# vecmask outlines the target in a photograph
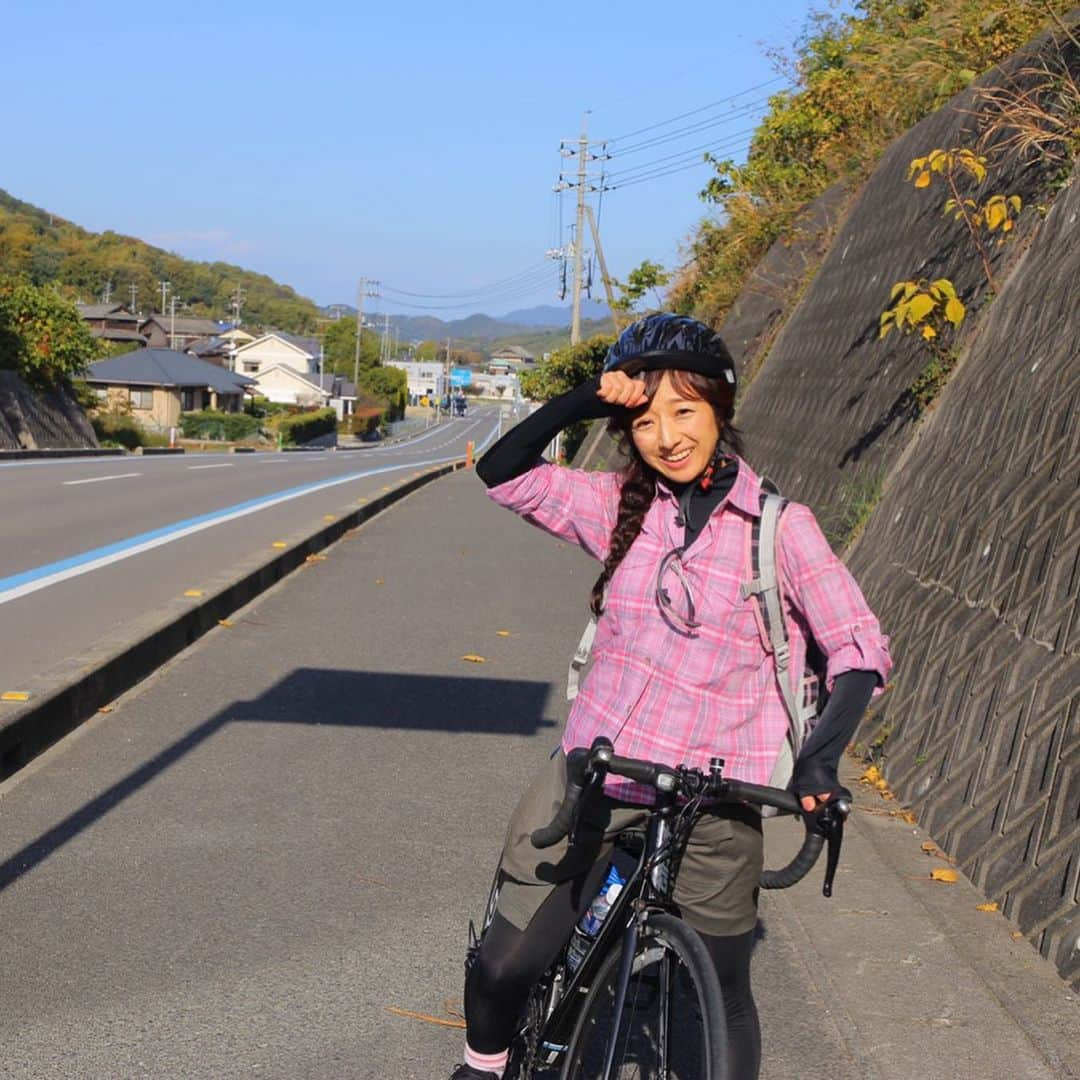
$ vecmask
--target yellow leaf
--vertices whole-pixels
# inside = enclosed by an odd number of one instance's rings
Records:
[[[25,692],[11,691],[7,691],[0,694],[0,701],[21,702],[29,700],[29,694]]]
[[[272,543],[272,548],[283,549],[287,547],[286,543],[281,541],[277,541]]]
[[[917,819],[913,813],[905,810],[897,813],[901,820],[910,825],[914,825],[917,824]]]
[[[937,332],[929,325],[925,325],[922,330],[922,337],[926,340],[931,340],[937,336]]]
[[[959,876],[956,870],[949,868],[936,868],[931,871],[931,879],[937,881],[944,883],[955,883],[959,880]]]
[[[195,598],[203,596],[203,591],[196,589],[190,589],[185,591],[183,595],[187,597]]]
[[[1022,206],[1022,201],[1020,196],[1016,195],[1013,195],[1008,198],[1008,202],[1013,209],[1015,213],[1019,213]]]
[[[982,904],[976,905],[976,910],[986,912],[995,912],[999,910],[999,906],[997,902],[990,902]]]
[[[1002,222],[1002,231],[1007,232],[1011,230],[1014,226],[1013,221],[1007,219]]]
[[[881,774],[877,766],[871,765],[865,771],[861,779],[872,784],[881,778]]]
[[[930,296],[925,294],[921,294],[911,299],[908,309],[907,321],[913,325],[917,324],[933,311],[936,305],[934,299]]]
[[[945,307],[945,317],[955,326],[959,325],[963,320],[966,313],[966,309],[963,303],[957,297],[952,297],[948,301]]]
[[[921,844],[921,850],[925,852],[931,853],[939,851],[937,845],[931,841],[926,841]]]
[[[1012,931],[1010,935],[1013,940],[1019,941],[1024,939],[1025,935],[1022,931],[1016,930],[1018,931]]]
[[[495,635],[502,637],[511,637],[511,632],[507,630],[498,630]]]
[[[999,203],[991,203],[986,204],[985,211],[986,225],[989,230],[993,231],[1000,226],[1005,219],[1006,213],[1004,206]]]
[[[874,782],[874,787],[880,791],[884,791],[888,789],[888,785],[887,781],[883,777]]]
[[[461,660],[474,663],[482,663],[487,662],[485,657],[475,654],[467,654],[461,657]]]
[[[384,579],[380,578],[376,578],[374,583],[378,586],[381,586],[385,584]]]
[[[937,279],[933,282],[931,287],[937,289],[939,292],[948,297],[956,297],[956,292],[953,284],[949,279],[944,278]]]
[[[892,287],[890,295],[890,299],[895,299],[901,291],[902,292],[909,283],[907,282],[897,282]]]
[[[914,187],[920,189],[928,187],[931,181],[931,174],[927,171],[923,171],[914,179]]]
[[[232,627],[233,623],[226,619],[219,619],[218,623],[220,626],[228,628]]]
[[[927,159],[925,157],[921,157],[912,160],[909,166],[908,173],[908,180],[916,173],[923,170],[926,164]]]

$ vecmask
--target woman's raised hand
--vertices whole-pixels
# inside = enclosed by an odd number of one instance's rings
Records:
[[[647,404],[649,399],[645,391],[645,382],[640,379],[632,379],[623,372],[616,370],[602,374],[597,396],[607,404],[616,405],[631,409]]]

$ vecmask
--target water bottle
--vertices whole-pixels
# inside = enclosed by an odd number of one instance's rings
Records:
[[[567,967],[571,973],[575,971],[597,935],[611,908],[621,891],[626,880],[613,863],[609,868],[601,888],[588,909],[574,929],[568,949],[567,958]]]

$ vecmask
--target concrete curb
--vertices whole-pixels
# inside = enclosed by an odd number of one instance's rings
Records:
[[[0,449],[0,461],[43,458],[88,457],[125,456],[128,452],[122,448],[59,448],[55,449],[36,449],[14,450]]]
[[[406,480],[392,490],[311,533],[295,537],[286,548],[267,558],[260,555],[209,585],[199,599],[176,598],[164,613],[159,610],[132,624],[122,634],[101,641],[94,648],[37,677],[28,687],[29,701],[8,712],[0,712],[0,781],[8,777],[93,715],[98,710],[156,670],[219,623],[300,566],[312,555],[422,486],[465,465],[463,459]]]

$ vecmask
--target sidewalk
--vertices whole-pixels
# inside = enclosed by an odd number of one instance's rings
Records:
[[[566,711],[561,689],[596,567],[580,553],[495,508],[471,473],[439,479],[369,522],[231,618],[71,737],[0,787],[0,921],[6,942],[0,1013],[4,1077],[237,1077],[443,1080],[460,1054],[462,1032],[451,1026],[460,1003],[465,927],[480,914],[504,823],[522,786],[554,746]],[[820,869],[802,887],[764,897],[754,973],[766,1049],[762,1078],[1053,1080],[1080,1076],[1080,1009],[1058,977],[1001,915],[975,910],[982,899],[968,883],[934,883],[923,831],[888,813],[895,805],[861,786],[832,900],[820,897]],[[770,822],[769,863],[797,838],[796,826]]]

